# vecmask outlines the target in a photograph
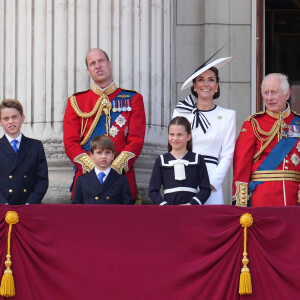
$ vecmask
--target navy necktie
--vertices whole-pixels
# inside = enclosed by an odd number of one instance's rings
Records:
[[[12,146],[16,154],[18,152],[17,143],[18,145],[18,140],[13,140],[11,141],[12,145]]]
[[[99,181],[102,185],[103,183],[103,178],[106,176],[104,172],[100,172],[98,175]]]

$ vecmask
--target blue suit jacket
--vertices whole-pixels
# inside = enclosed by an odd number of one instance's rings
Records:
[[[4,136],[0,140],[0,203],[4,204],[7,203],[11,205],[19,205],[28,203],[30,204],[41,203],[42,200],[48,188],[48,168],[44,149],[41,141],[28,138],[23,135],[17,155],[4,134]]]
[[[133,204],[133,200],[130,191],[129,187],[128,180],[125,176],[118,174],[115,170],[111,169],[106,179],[102,185],[100,183],[94,169],[88,173],[82,175],[77,178],[76,184],[72,200],[72,204]]]

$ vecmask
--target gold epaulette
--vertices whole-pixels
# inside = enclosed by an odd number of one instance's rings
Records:
[[[88,92],[91,90],[84,90],[86,91],[77,92],[72,95],[73,96],[77,96]]]
[[[258,112],[249,116],[246,120],[247,121],[249,121],[253,118],[259,115],[265,114],[265,111],[262,111]]]
[[[126,91],[134,93],[139,93],[137,91],[133,90],[125,89],[120,87],[120,88],[122,91]]]
[[[81,164],[81,165],[83,169],[83,174],[87,173],[85,172],[90,172],[95,166],[95,164],[91,157],[87,154],[85,153],[83,153],[75,157],[73,161],[77,163]]]
[[[112,168],[120,174],[124,174],[128,172],[129,169],[128,164],[129,159],[135,157],[135,154],[131,152],[124,151],[120,153],[116,159],[112,162],[111,167]],[[124,170],[124,173],[123,172]]]
[[[295,111],[293,111],[291,112],[300,117],[300,114]]]

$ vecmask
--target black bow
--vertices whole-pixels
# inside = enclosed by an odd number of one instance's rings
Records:
[[[197,108],[193,99],[191,95],[188,95],[184,100],[180,101],[176,107],[176,108],[180,110],[192,112],[194,115],[194,117],[191,126],[192,124],[192,129],[196,128],[200,126],[205,134],[210,125],[211,125],[208,120],[202,112]]]

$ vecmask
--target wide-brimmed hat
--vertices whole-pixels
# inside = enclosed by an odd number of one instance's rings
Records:
[[[212,67],[216,67],[219,70],[231,61],[233,57],[226,57],[224,58],[219,58],[212,62],[207,64],[207,61],[195,70],[195,71],[192,75],[188,77],[184,83],[181,88],[181,90],[184,90],[192,86],[193,84],[193,79]]]

